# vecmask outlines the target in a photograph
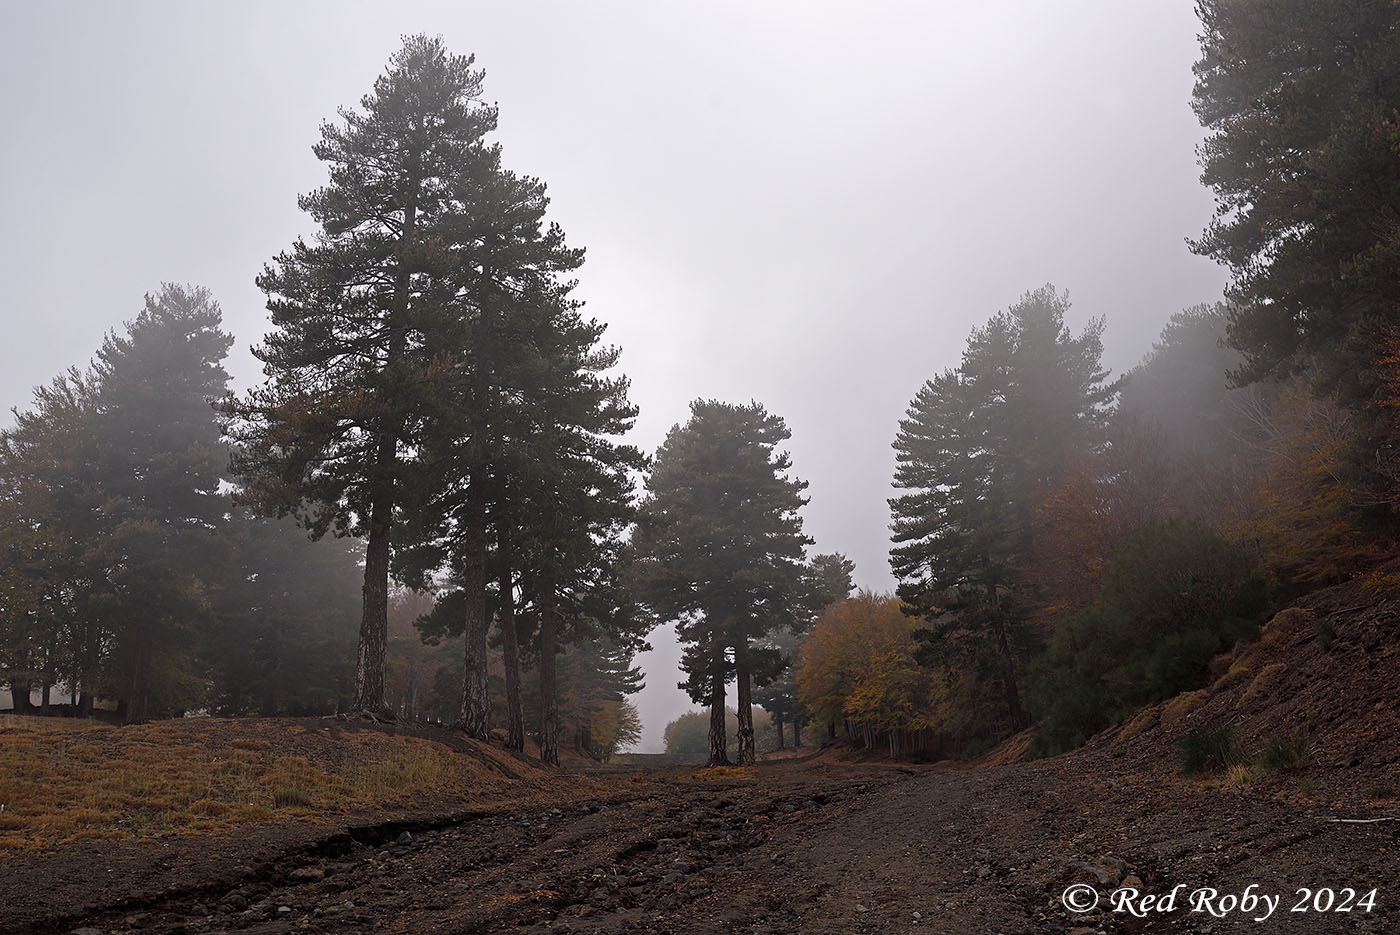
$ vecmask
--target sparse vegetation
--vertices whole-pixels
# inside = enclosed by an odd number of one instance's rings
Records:
[[[1197,728],[1191,731],[1178,742],[1178,754],[1182,771],[1189,775],[1222,773],[1239,762],[1238,744],[1233,730],[1226,725],[1213,724]]]
[[[332,731],[290,723],[193,719],[124,728],[68,719],[10,717],[0,721],[0,772],[25,779],[11,789],[0,817],[0,855],[89,839],[141,837],[170,832],[220,831],[272,819],[317,820],[326,816],[414,801],[446,798],[468,800],[501,786],[480,762],[433,741],[370,731]],[[295,749],[299,755],[273,755],[274,750]],[[281,743],[269,743],[268,732],[274,732]]]
[[[1285,736],[1275,736],[1266,739],[1259,752],[1258,758],[1261,765],[1271,770],[1294,770],[1304,768],[1312,762],[1312,756],[1310,740],[1306,734],[1293,734]]]

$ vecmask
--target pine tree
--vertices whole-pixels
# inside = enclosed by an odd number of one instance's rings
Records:
[[[755,760],[751,697],[754,673],[773,661],[755,642],[774,629],[793,626],[802,612],[804,547],[812,541],[803,535],[799,509],[806,503],[805,482],[789,477],[790,457],[776,448],[791,435],[782,419],[755,403],[740,406],[699,399],[691,404],[691,419],[683,426],[674,426],[657,452],[636,540],[644,563],[639,575],[644,600],[659,618],[676,621],[678,636],[687,644],[682,663],[688,677],[681,685],[697,703],[710,704],[710,765],[728,763],[724,725],[725,680],[732,669],[737,679],[739,763],[748,764]]]
[[[898,593],[912,612],[931,618],[955,607],[928,631],[933,653],[947,648],[956,636],[969,637],[991,650],[997,659],[1010,722],[1018,728],[1026,723],[1017,682],[1015,646],[1024,612],[1014,592],[1031,557],[1034,510],[1043,492],[1079,457],[1100,443],[1108,406],[1119,388],[1100,367],[1102,321],[1093,321],[1079,337],[1072,336],[1063,320],[1069,301],[1048,286],[1034,291],[972,333],[959,369],[946,371],[924,384],[899,428],[894,486],[906,492],[889,501],[894,520],[891,565],[900,582]]]
[[[1372,0],[1198,0],[1197,11],[1203,26],[1193,105],[1209,136],[1201,148],[1202,180],[1216,192],[1216,216],[1192,249],[1225,265],[1232,272],[1230,342],[1246,356],[1236,375],[1242,383],[1315,367],[1325,386],[1354,406],[1368,405],[1375,392],[1374,351],[1400,300],[1400,236],[1392,219],[1400,208],[1400,164],[1395,151],[1395,118],[1400,98],[1400,6]]]
[[[449,55],[439,39],[410,36],[357,110],[342,109],[340,124],[324,124],[314,153],[329,167],[329,185],[301,198],[299,204],[321,227],[313,243],[298,241],[264,270],[257,283],[266,292],[274,329],[256,350],[268,382],[229,409],[240,450],[235,467],[247,485],[246,497],[278,515],[293,513],[314,533],[367,537],[354,710],[385,713],[384,665],[390,556],[395,545],[396,510],[407,494],[414,452],[428,442],[434,416],[458,398],[442,388],[457,381],[462,358],[443,355],[435,341],[458,332],[479,309],[464,282],[480,274],[481,248],[494,232],[473,209],[477,188],[498,176],[498,150],[482,138],[496,126],[496,108],[478,102],[483,75],[468,57]]]
[[[156,296],[148,296],[144,310],[127,327],[127,335],[108,335],[93,366],[96,387],[92,468],[103,496],[101,539],[90,544],[96,564],[106,571],[97,587],[99,617],[108,621],[121,682],[119,692],[128,724],[145,721],[153,707],[175,713],[199,701],[204,688],[194,669],[192,633],[195,623],[210,619],[204,578],[223,554],[219,536],[229,502],[219,491],[228,461],[212,406],[225,395],[228,376],[221,364],[233,339],[220,329],[220,311],[206,290],[168,285]]]

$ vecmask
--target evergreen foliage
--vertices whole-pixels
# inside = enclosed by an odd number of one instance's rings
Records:
[[[1112,560],[1095,605],[1060,622],[1045,654],[1033,667],[1030,697],[1042,719],[1033,742],[1039,752],[1052,753],[1076,747],[1141,704],[1161,700],[1201,686],[1208,680],[1210,659],[1240,640],[1252,638],[1269,603],[1265,578],[1245,553],[1199,525],[1185,521],[1149,522],[1127,541]]]
[[[766,634],[799,622],[807,592],[803,585],[804,547],[812,541],[803,535],[799,510],[805,503],[805,482],[789,477],[790,457],[776,448],[791,435],[782,419],[755,402],[744,406],[696,399],[687,424],[674,426],[656,454],[635,539],[642,562],[638,574],[642,599],[659,619],[677,621],[677,631],[686,648],[682,664],[688,679],[681,685],[697,703],[709,702],[711,713],[710,765],[728,763],[723,722],[725,683],[732,670],[737,679],[740,764],[754,762],[750,691],[755,674],[769,677],[778,670],[776,654],[754,644]]]

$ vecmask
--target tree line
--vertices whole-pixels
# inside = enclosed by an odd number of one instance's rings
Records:
[[[167,286],[85,372],[62,374],[0,439],[5,668],[9,682],[120,696],[127,720],[180,709],[183,696],[226,710],[281,710],[336,695],[345,711],[377,719],[433,707],[474,738],[503,723],[506,744],[521,750],[529,723],[545,761],[558,761],[561,660],[573,660],[570,725],[576,747],[601,750],[623,729],[634,655],[657,622],[673,621],[685,647],[681,687],[708,709],[707,759],[755,761],[754,703],[762,704],[779,739],[811,725],[898,753],[968,751],[1034,724],[1039,750],[1071,747],[1134,706],[1207,680],[1214,655],[1251,632],[1274,601],[1372,569],[1394,549],[1400,342],[1395,322],[1394,147],[1396,8],[1373,0],[1284,0],[1265,18],[1242,0],[1205,0],[1194,107],[1210,134],[1199,155],[1219,210],[1193,248],[1233,273],[1223,300],[1178,313],[1138,368],[1116,380],[1101,366],[1103,320],[1070,330],[1068,295],[1048,285],[1030,291],[970,334],[958,365],[932,376],[915,395],[894,439],[891,560],[897,595],[851,594],[851,566],[839,553],[810,557],[801,519],[806,484],[792,474],[785,422],[760,404],[697,400],[651,458],[622,441],[637,417],[614,349],[571,293],[583,256],[546,217],[545,185],[505,169],[475,63],[424,37],[410,37],[368,95],[320,132],[328,183],[300,200],[318,232],[275,257],[259,277],[274,327],[256,349],[266,380],[240,397],[228,394],[217,308],[202,290]],[[341,631],[351,576],[360,586],[352,683],[315,674]],[[412,616],[416,647],[389,667],[394,583],[431,596]],[[324,599],[286,585],[301,562],[326,586]],[[455,659],[421,657],[424,642],[459,641]]]

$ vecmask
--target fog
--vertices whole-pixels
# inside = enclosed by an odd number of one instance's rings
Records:
[[[310,149],[321,123],[365,94],[406,32],[437,34],[486,69],[486,99],[498,102],[505,165],[549,184],[554,218],[587,254],[578,292],[618,346],[641,414],[631,441],[650,452],[696,397],[760,402],[789,421],[795,474],[811,482],[805,525],[818,550],[851,556],[861,587],[889,590],[887,500],[897,423],[923,380],[957,362],[969,330],[1046,281],[1070,292],[1075,331],[1093,316],[1107,319],[1105,363],[1118,373],[1137,363],[1172,312],[1218,298],[1226,275],[1185,245],[1210,220],[1212,197],[1199,183],[1194,148],[1203,136],[1189,107],[1198,26],[1188,4],[1029,0],[981,4],[331,3],[8,3],[0,7],[1,204],[0,256],[7,338],[0,350],[0,403],[25,408],[33,386],[90,357],[105,332],[137,314],[144,294],[171,280],[210,287],[238,344],[227,365],[240,389],[260,379],[249,349],[268,328],[255,274],[311,225],[295,201],[326,178]],[[670,630],[658,630],[645,657],[644,750],[659,749],[663,725],[683,709]]]

